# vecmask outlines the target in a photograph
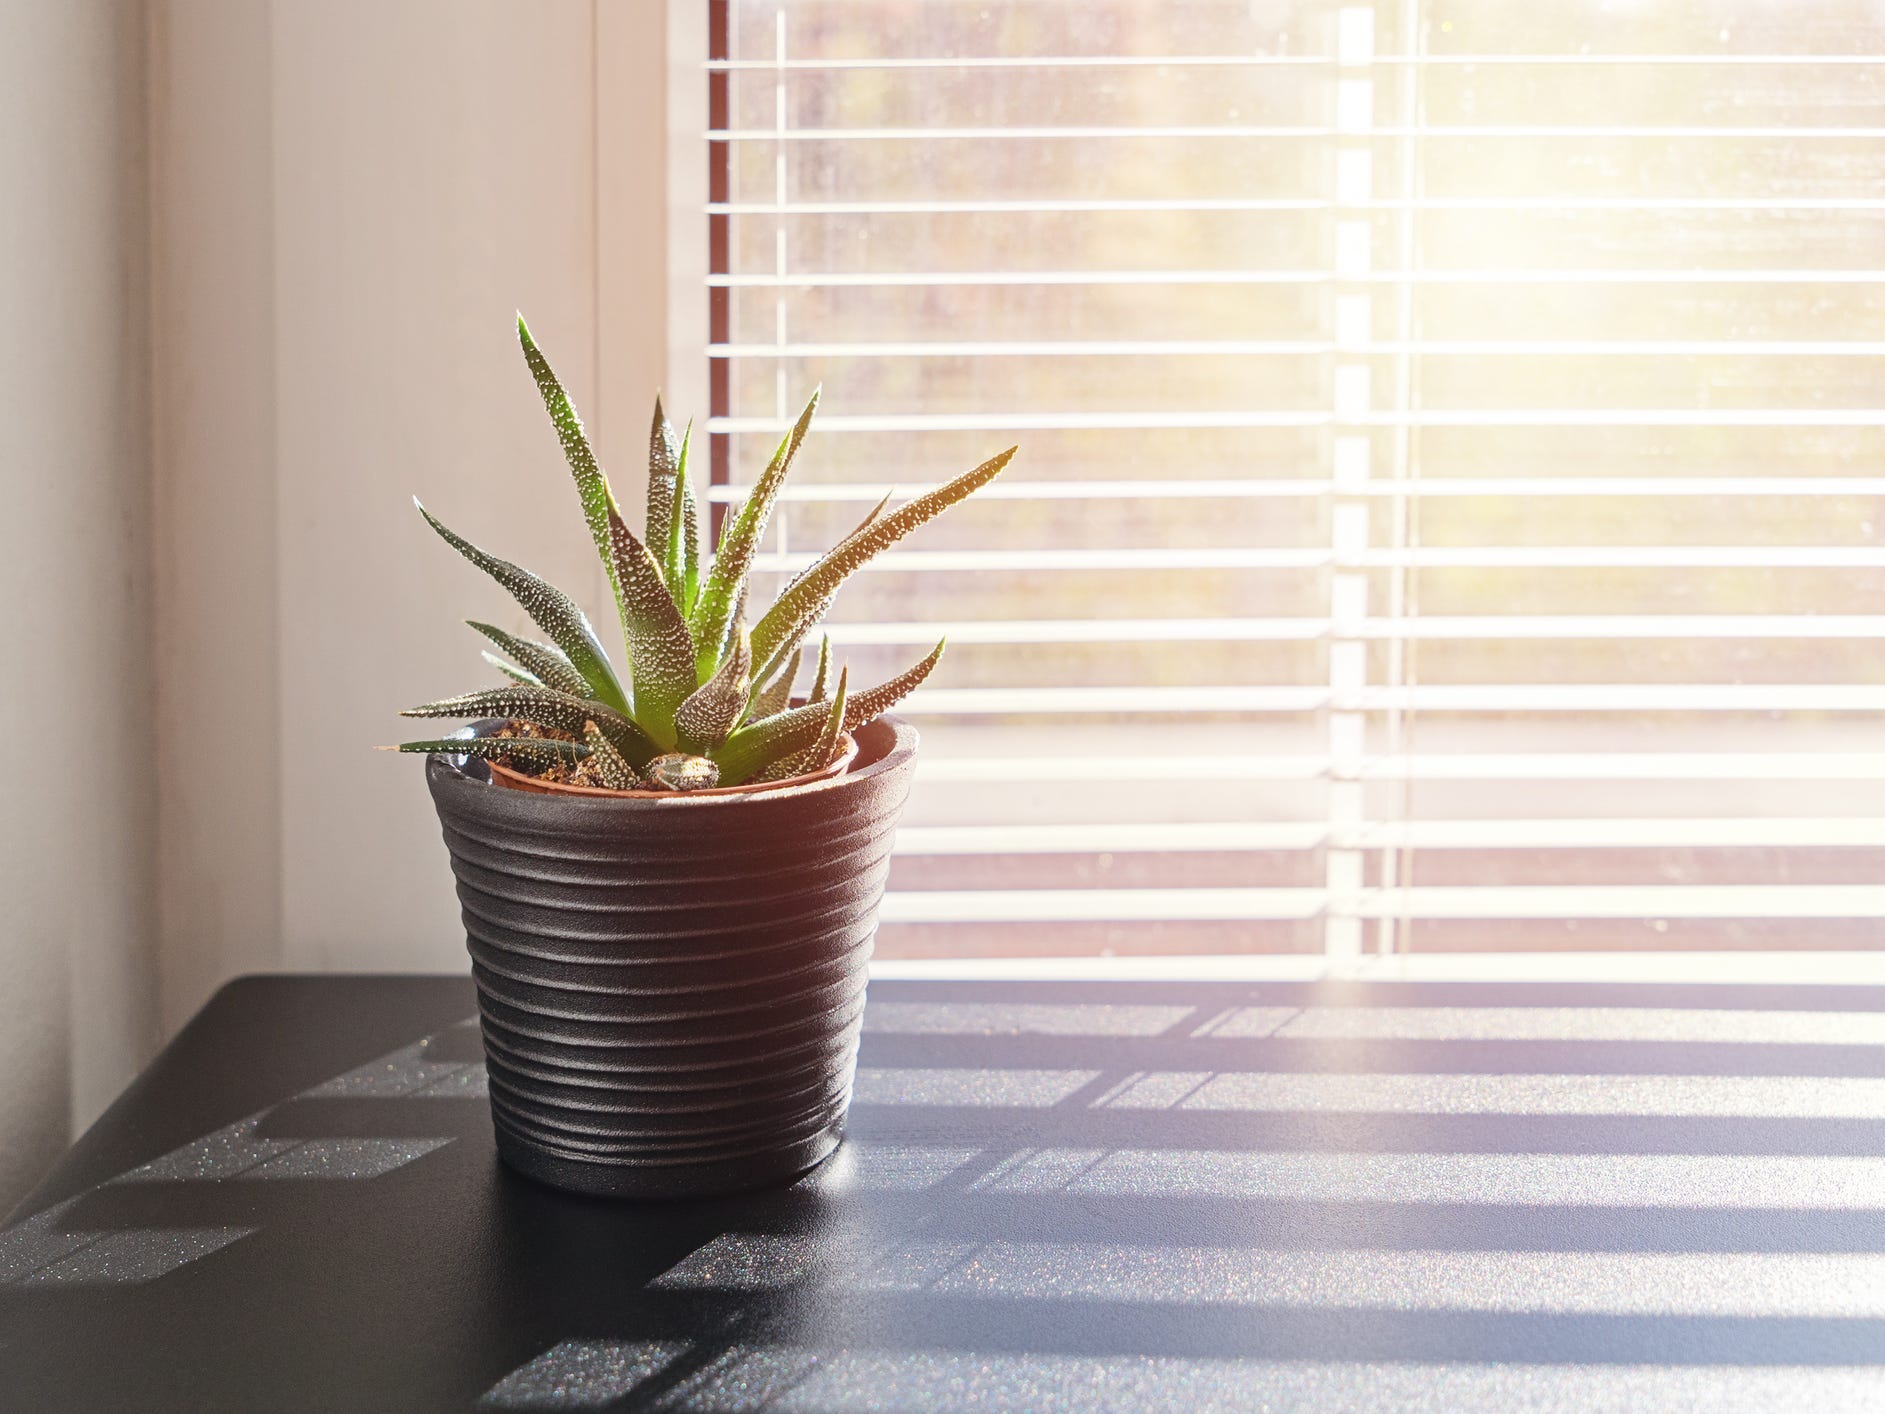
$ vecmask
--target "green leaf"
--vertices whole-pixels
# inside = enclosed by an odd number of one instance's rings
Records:
[[[773,761],[754,773],[744,784],[782,782],[806,773],[803,764],[809,753],[809,748],[804,751],[794,752]]]
[[[729,519],[691,621],[698,647],[700,677],[713,673],[723,653],[735,603],[765,529],[775,501],[793,459],[808,430],[820,396],[816,389],[737,515]]]
[[[657,394],[649,440],[649,469],[647,493],[646,542],[663,571],[664,580],[672,589],[677,577],[668,573],[668,552],[671,544],[677,488],[679,456],[674,430],[664,411],[661,399]]]
[[[802,658],[804,640],[815,623],[807,625],[793,638],[776,646],[768,659],[760,665],[754,676],[757,683],[772,684],[783,674],[788,686],[795,677]],[[830,601],[825,602],[828,609]]]
[[[553,424],[577,485],[583,512],[598,554],[609,576],[612,591],[621,612],[622,589],[610,560],[607,521],[608,494],[605,477],[600,469],[580,419],[552,367],[535,342],[520,312],[517,323],[519,339],[528,365]]]
[[[594,721],[624,755],[637,764],[650,758],[659,749],[634,722],[593,700],[545,688],[518,685],[493,688],[427,703],[404,711],[402,716],[424,718],[496,718],[526,721],[538,726],[578,736],[585,721]]]
[[[823,703],[810,703],[763,720],[755,721],[737,730],[713,757],[721,765],[723,782],[738,785],[774,761],[814,744],[830,709]],[[895,704],[923,682],[942,657],[947,642],[940,642],[925,659],[888,681],[848,699],[844,711],[844,732],[853,733]]]
[[[700,518],[689,468],[692,424],[691,420],[683,434],[677,475],[682,513],[680,520],[681,532],[682,609],[684,614],[691,615],[700,590]]]
[[[492,642],[543,685],[580,696],[587,696],[590,690],[586,681],[560,652],[551,646],[519,637],[491,624],[467,620],[468,625]]]
[[[827,633],[822,637],[813,685],[808,700],[815,703],[825,700],[829,689],[829,675],[831,663],[831,640]]]
[[[587,721],[583,727],[584,744],[588,747],[591,759],[604,786],[613,790],[634,790],[642,784],[636,769],[614,746],[593,721]]]
[[[791,690],[802,662],[802,655],[796,654],[783,662],[776,662],[773,674],[756,685],[745,719],[755,721],[770,717],[784,710],[790,700]]]
[[[727,653],[731,651],[732,641],[736,630],[744,632],[749,586],[747,582],[742,582],[735,604],[734,613],[729,623],[727,639],[716,648],[716,659],[723,659]],[[701,646],[697,637],[697,649]]]
[[[909,502],[880,519],[868,520],[864,527],[844,539],[787,588],[753,628],[754,659],[766,663],[779,646],[803,635],[815,624],[846,578],[869,560],[994,479],[1012,459],[1018,448],[1010,448],[973,470]]]
[[[794,636],[776,646],[767,662],[763,664],[759,676],[767,680],[790,655],[796,655],[807,637],[829,611],[835,596],[827,596],[811,614],[804,616]],[[849,534],[855,536],[870,526],[879,518],[890,499],[888,492]],[[814,562],[796,575],[786,586],[786,593],[818,565]],[[810,701],[824,700],[824,694],[815,687]],[[825,651],[821,649],[820,668],[826,665]]]
[[[877,520],[883,513],[892,497],[893,492],[887,492],[873,508],[859,523],[851,533],[856,534],[867,528]]]
[[[529,686],[542,686],[540,680],[526,671],[514,665],[488,650],[482,650],[482,656],[488,663],[517,684]]]
[[[843,734],[847,700],[848,670],[848,664],[840,672],[835,692],[830,702],[828,715],[817,739],[809,750],[803,769],[809,771],[823,769],[837,759],[840,739]]]
[[[415,497],[414,502],[430,525],[443,539],[509,591],[530,617],[550,637],[601,703],[625,715],[629,702],[585,614],[567,594],[520,567],[484,552],[439,522]]]
[[[871,525],[881,516],[893,493],[886,493],[873,508],[839,543],[860,533]],[[815,561],[796,574],[788,582],[782,594],[795,586],[818,566]]]
[[[673,600],[647,547],[637,540],[612,504],[609,517],[612,552],[624,594],[625,625],[634,672],[634,718],[647,734],[667,750],[673,747],[675,712],[697,687],[695,647],[686,623]]]
[[[677,740],[682,750],[694,754],[704,754],[721,745],[737,725],[746,708],[749,692],[750,651],[744,626],[736,624],[733,648],[712,679],[697,689],[677,710],[675,718]]]
[[[812,745],[803,751],[783,757],[767,766],[755,778],[764,781],[784,780],[821,770],[835,762],[841,754],[840,746],[846,705],[848,665],[840,674],[835,696],[828,705],[829,711],[819,735]]]
[[[552,738],[456,738],[449,738],[403,743],[394,748],[400,752],[463,756],[486,760],[506,757],[546,764],[551,762],[579,759],[588,755],[591,749],[584,744]]]

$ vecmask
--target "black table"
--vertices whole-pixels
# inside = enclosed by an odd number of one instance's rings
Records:
[[[0,1408],[38,1410],[1106,1407],[1885,1409],[1885,989],[1628,985],[877,982],[873,985],[850,1141],[835,1159],[786,1192],[688,1205],[617,1205],[544,1190],[498,1166],[491,1143],[469,981],[452,978],[254,978],[228,986],[75,1148],[0,1234]]]

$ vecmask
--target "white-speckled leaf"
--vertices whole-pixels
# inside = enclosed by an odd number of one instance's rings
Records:
[[[664,582],[673,587],[675,578],[668,574],[668,551],[672,537],[679,465],[679,449],[674,429],[665,413],[661,398],[657,394],[649,440],[649,468],[647,490],[646,543],[662,571]]]
[[[613,505],[609,513],[611,547],[624,596],[625,627],[633,669],[633,716],[642,729],[665,749],[673,748],[676,711],[697,687],[696,656],[689,630],[646,546],[635,537]]]
[[[744,626],[736,624],[733,647],[713,677],[694,692],[676,712],[675,722],[678,745],[682,751],[704,755],[721,745],[738,723],[746,707],[749,691],[750,651]]]
[[[833,595],[821,602],[812,613],[803,616],[795,636],[791,640],[779,643],[761,670],[761,676],[765,677],[777,669],[788,654],[797,654],[805,640],[829,610],[834,600]],[[861,533],[879,519],[892,497],[887,492],[844,539],[848,540]],[[818,566],[816,561],[794,576],[781,594],[788,592]],[[815,686],[809,701],[822,701],[829,689],[828,679],[824,679],[824,691]],[[821,648],[820,671],[828,671],[828,656]]]
[[[805,640],[828,610],[832,601],[828,598],[790,639],[776,644],[768,657],[759,667],[755,675],[756,681],[771,682],[777,674],[789,665],[795,670],[802,659],[802,652]]]
[[[691,420],[683,434],[678,474],[681,509],[681,607],[684,614],[691,615],[700,591],[700,518],[689,467],[692,425]]]
[[[699,649],[699,673],[704,678],[717,668],[736,602],[779,491],[808,429],[820,397],[816,389],[739,512],[729,520],[696,606],[692,624]]]
[[[892,497],[892,493],[886,493],[847,535],[841,538],[837,543],[841,544],[860,533],[874,523],[880,518]],[[781,595],[788,592],[809,574],[818,567],[819,562],[815,561],[799,571],[788,580],[785,588],[780,591]]]
[[[561,650],[600,703],[626,715],[629,702],[602,647],[581,608],[567,594],[520,567],[485,552],[449,529],[414,498],[414,503],[431,526],[443,539],[509,591],[530,617]]]
[[[828,633],[822,637],[815,672],[814,680],[808,700],[815,703],[826,700],[830,687],[830,671],[832,659],[830,638]]]
[[[488,760],[507,756],[539,763],[579,759],[588,755],[591,749],[584,744],[552,738],[449,738],[403,743],[396,748],[401,752],[461,756]]]
[[[840,672],[828,715],[817,739],[809,751],[804,770],[821,770],[836,759],[839,751],[839,741],[843,734],[847,703],[848,669],[847,664]]]
[[[796,654],[783,662],[775,661],[771,673],[763,679],[757,679],[744,719],[756,721],[772,716],[784,710],[790,700],[792,687],[802,665],[802,654]]]
[[[521,685],[537,687],[542,685],[539,679],[488,650],[483,650],[481,655],[485,661],[513,682]]]
[[[833,763],[840,753],[839,742],[843,733],[843,719],[846,707],[848,665],[840,674],[835,696],[828,703],[828,714],[817,738],[811,746],[802,751],[785,756],[769,764],[756,774],[755,779],[762,781],[786,780],[795,776],[815,772]]]
[[[615,747],[592,720],[583,725],[584,742],[590,752],[590,758],[606,788],[614,790],[633,790],[642,784],[637,770]]]
[[[519,637],[493,625],[477,621],[467,621],[468,625],[488,639],[531,675],[541,685],[580,696],[588,696],[590,689],[585,680],[559,651],[549,645]]]
[[[741,784],[770,763],[814,744],[830,710],[826,704],[810,703],[740,727],[716,754],[726,784]],[[925,659],[888,681],[846,700],[843,731],[852,734],[901,700],[923,682],[941,659],[947,642],[940,642]]]
[[[608,494],[605,477],[600,468],[579,417],[551,365],[534,340],[521,314],[516,324],[525,359],[554,426],[577,487],[585,519],[608,576],[619,610],[622,592],[609,557],[607,525]]]
[[[1012,447],[969,472],[909,502],[844,539],[790,585],[753,627],[753,651],[756,662],[768,662],[780,646],[801,638],[817,622],[847,577],[862,565],[928,521],[990,482],[1009,464],[1018,449]]]
[[[579,736],[586,721],[594,721],[632,763],[639,764],[656,754],[657,747],[636,724],[599,702],[546,688],[518,685],[493,688],[427,703],[401,712],[403,716],[421,718],[490,718],[513,719]]]

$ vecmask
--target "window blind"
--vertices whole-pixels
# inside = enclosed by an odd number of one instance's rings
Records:
[[[857,678],[887,677],[946,631],[954,651],[909,709],[926,738],[920,785],[898,847],[879,952],[891,956],[1878,946],[1885,943],[1885,437],[1885,16],[1868,0],[1696,4],[1288,3],[1284,0],[714,0],[707,57],[710,431],[717,503],[732,504],[815,382],[827,407],[760,565],[787,575],[893,487],[908,495],[1018,440],[1024,453],[1002,480],[858,577],[830,625]]]

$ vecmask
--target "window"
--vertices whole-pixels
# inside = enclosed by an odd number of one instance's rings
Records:
[[[887,900],[882,955],[1857,948],[1885,945],[1885,547],[1885,19],[1871,2],[1286,4],[1281,0],[715,0],[706,54],[709,287],[682,314],[708,312],[715,497],[734,502],[809,387],[823,381],[827,409],[765,565],[785,573],[845,529],[891,484],[915,490],[1018,440],[1024,453],[1003,481],[848,588],[831,628],[858,675],[874,681],[921,654],[939,622],[956,650],[913,708],[927,753]]]

